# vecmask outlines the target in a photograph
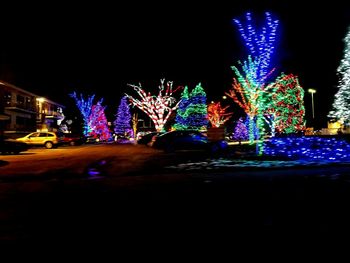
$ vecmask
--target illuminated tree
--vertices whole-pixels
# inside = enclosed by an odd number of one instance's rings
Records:
[[[141,83],[139,86],[129,84],[130,87],[133,87],[141,99],[137,99],[127,94],[126,95],[129,99],[133,106],[136,106],[150,117],[154,124],[157,131],[162,131],[165,124],[169,118],[172,112],[177,109],[179,102],[177,104],[175,98],[171,95],[178,90],[178,88],[173,91],[173,82],[168,81],[165,88],[164,83],[165,79],[161,79],[161,84],[159,87],[159,92],[157,96],[152,96],[149,91],[147,94],[141,87]]]
[[[111,134],[108,127],[108,123],[105,114],[105,108],[102,104],[102,100],[96,103],[98,104],[92,106],[91,111],[91,113],[89,119],[89,127],[91,127],[91,131],[89,134],[89,136],[97,137],[100,141],[107,141],[111,138]]]
[[[73,93],[69,95],[76,100],[76,104],[81,113],[83,118],[84,124],[83,132],[85,136],[88,136],[89,132],[91,132],[91,128],[89,125],[89,120],[91,113],[93,102],[95,95],[90,96],[86,99],[85,100],[82,94],[80,94],[79,98],[75,91]]]
[[[240,142],[246,140],[250,139],[249,138],[248,130],[244,122],[242,116],[237,122],[235,127],[234,130],[234,139]]]
[[[229,112],[226,112],[229,106],[223,107],[221,106],[220,102],[214,103],[214,102],[208,105],[208,117],[210,124],[211,122],[212,127],[219,127],[225,123],[231,117],[233,113]]]
[[[254,60],[258,61],[258,66],[254,72],[257,84],[263,84],[266,77],[271,70],[270,66],[273,53],[275,48],[274,44],[276,40],[276,33],[279,21],[277,20],[273,20],[269,12],[265,12],[266,18],[266,22],[261,28],[257,29],[253,26],[251,13],[248,12],[246,15],[246,20],[247,20],[245,25],[237,19],[234,19],[234,21],[237,25],[242,38],[244,42],[248,49],[249,55],[253,57]]]
[[[332,106],[332,110],[329,113],[328,117],[333,118],[340,121],[349,126],[350,120],[350,62],[350,26],[347,33],[347,34],[344,40],[345,44],[344,56],[337,70],[337,72],[340,78],[338,85],[339,91],[335,94],[335,98]]]
[[[186,85],[182,93],[180,102],[178,108],[176,112],[175,124],[173,126],[174,129],[181,130],[187,129],[188,125],[187,121],[186,110],[189,105],[189,95],[188,88]]]
[[[128,99],[125,95],[121,100],[118,109],[114,123],[114,130],[117,135],[124,135],[131,132],[132,128],[131,127],[131,116],[130,109],[128,101]]]
[[[208,124],[207,107],[206,98],[206,94],[200,83],[191,91],[189,98],[188,105],[184,114],[186,118],[187,124],[187,129],[191,129],[198,130],[206,129]]]
[[[283,74],[273,83],[268,87],[274,91],[271,93],[265,94],[266,98],[269,102],[265,104],[266,108],[265,112],[265,116],[270,126],[272,135],[274,135],[275,130],[279,133],[296,133],[305,130],[305,122],[304,117],[305,113],[304,102],[304,90],[300,85],[297,77],[292,74],[287,75]]]
[[[265,133],[263,111],[265,101],[263,95],[267,90],[266,86],[267,79],[273,71],[275,69],[271,69],[271,63],[272,55],[274,52],[274,45],[276,38],[276,32],[278,25],[278,20],[272,20],[270,13],[266,12],[266,23],[260,29],[256,29],[252,24],[251,14],[247,12],[246,17],[247,21],[245,25],[235,18],[234,20],[237,25],[245,44],[248,48],[249,53],[248,60],[242,64],[242,69],[243,75],[236,67],[232,67],[237,76],[237,81],[234,81],[234,85],[239,83],[240,87],[233,87],[233,91],[226,94],[235,100],[238,94],[242,95],[241,98],[245,97],[245,101],[241,100],[241,107],[244,108],[248,115],[250,122],[249,129],[250,139],[250,143],[253,143],[253,119],[255,118],[259,133],[259,135],[262,139]],[[263,144],[262,140],[258,140],[257,147],[257,153],[261,155],[263,151]]]
[[[255,126],[254,121],[259,122],[260,133],[264,132],[264,128],[263,125],[259,119],[263,118],[263,111],[265,100],[263,94],[267,92],[272,88],[270,87],[265,87],[264,83],[266,78],[273,72],[273,70],[268,73],[265,77],[257,81],[257,76],[258,68],[261,62],[254,60],[249,56],[247,61],[242,62],[244,63],[238,62],[242,69],[241,68],[241,72],[236,66],[232,66],[233,71],[237,77],[233,79],[233,84],[231,89],[227,92],[225,94],[233,99],[233,101],[239,105],[244,111],[247,115],[249,122],[249,138],[250,144],[253,144],[255,139]]]

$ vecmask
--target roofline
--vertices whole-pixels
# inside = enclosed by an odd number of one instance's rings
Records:
[[[9,87],[17,90],[30,95],[36,97],[41,98],[39,97],[43,97],[28,91],[20,88],[14,85],[9,83],[2,80],[0,80],[0,85],[8,86]],[[46,98],[45,97],[45,101],[50,102],[48,103],[54,104],[63,108],[65,108],[65,106],[56,102],[53,101]]]

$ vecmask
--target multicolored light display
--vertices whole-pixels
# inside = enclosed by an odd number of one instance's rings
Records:
[[[208,122],[207,109],[206,98],[206,94],[200,83],[188,94],[187,86],[185,87],[177,114],[176,119],[176,123],[173,128],[175,129],[182,130],[190,129],[193,130],[203,130],[207,128]]]
[[[287,134],[300,132],[306,130],[304,117],[305,113],[304,102],[304,90],[300,85],[298,79],[295,75],[291,74],[287,75],[283,74],[277,78],[275,82],[269,85],[269,89],[273,91],[266,94],[267,98],[264,99],[269,102],[265,104],[265,116],[268,121],[271,131],[273,137],[275,133],[275,129],[279,133],[285,133]]]
[[[129,84],[130,87],[133,87],[141,99],[137,99],[127,94],[126,95],[129,99],[133,106],[136,106],[150,117],[154,124],[157,131],[162,131],[172,112],[178,108],[179,102],[176,103],[176,99],[172,95],[181,87],[179,87],[173,91],[173,82],[168,81],[165,88],[164,84],[165,80],[161,78],[161,84],[159,87],[159,92],[157,96],[150,95],[150,92],[146,93],[142,88],[140,83],[139,86],[135,85]]]
[[[102,106],[102,100],[96,103],[98,104],[92,106],[91,113],[89,119],[89,127],[91,127],[91,131],[88,136],[92,136],[99,139],[101,141],[107,141],[111,138],[111,134],[108,127],[108,123],[105,114],[105,106]]]
[[[186,85],[182,93],[180,102],[178,108],[176,112],[175,124],[173,125],[173,129],[180,130],[187,129],[188,125],[187,119],[186,110],[189,105],[189,95],[188,88]]]

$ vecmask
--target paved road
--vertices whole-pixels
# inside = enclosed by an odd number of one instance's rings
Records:
[[[0,160],[7,163],[0,167],[0,176],[27,175],[25,174],[36,175],[47,173],[57,173],[61,171],[62,173],[81,174],[85,173],[89,167],[102,167],[111,175],[120,175],[127,172],[132,172],[142,168],[145,163],[149,160],[155,159],[161,152],[145,146],[141,145],[101,144],[89,145],[60,147],[56,149],[32,148],[28,151],[17,155],[4,155],[0,156]]]
[[[54,150],[36,149],[20,156],[1,156],[3,160],[9,161],[9,165],[1,167],[0,190],[0,242],[47,242],[59,244],[72,244],[83,243],[87,245],[113,242],[143,246],[155,239],[155,247],[176,240],[182,244],[186,242],[190,245],[199,243],[212,244],[222,241],[247,238],[249,245],[260,237],[260,243],[272,234],[277,239],[292,235],[298,238],[297,244],[331,233],[341,233],[349,228],[350,217],[347,212],[348,202],[350,198],[350,181],[349,168],[343,167],[240,171],[234,170],[221,173],[217,171],[195,172],[165,172],[160,169],[163,165],[195,158],[193,153],[166,154],[147,147],[136,145],[90,145],[75,147],[64,147]],[[105,166],[106,176],[69,176],[69,171],[83,172],[97,160],[106,160],[110,165]],[[4,171],[11,171],[11,177]]]

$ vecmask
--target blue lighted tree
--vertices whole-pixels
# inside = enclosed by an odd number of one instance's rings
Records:
[[[95,95],[90,96],[89,95],[87,99],[84,99],[83,95],[81,93],[79,97],[76,93],[77,92],[73,92],[70,96],[75,99],[76,104],[81,113],[83,118],[84,124],[83,132],[85,136],[88,136],[89,132],[91,132],[91,128],[89,125],[89,119],[91,114],[93,103],[93,102]]]
[[[188,105],[186,108],[185,114],[184,115],[186,118],[187,125],[187,129],[193,129],[197,130],[206,129],[208,124],[207,107],[206,98],[206,94],[200,83],[191,91],[189,98]]]
[[[251,13],[248,12],[246,15],[247,20],[246,25],[242,24],[239,20],[235,19],[233,20],[238,26],[239,31],[249,52],[249,54],[254,60],[258,61],[259,65],[256,72],[255,71],[257,84],[263,84],[266,77],[271,70],[270,64],[275,47],[274,46],[276,39],[276,33],[279,21],[277,20],[273,20],[270,13],[268,12],[265,13],[266,17],[266,23],[261,28],[256,29],[252,24],[252,20]]]
[[[175,120],[175,123],[173,127],[174,129],[181,130],[186,129],[188,126],[186,114],[186,110],[189,104],[189,95],[188,88],[186,85],[181,96],[181,100],[178,107]]]
[[[264,137],[264,128],[263,105],[265,102],[263,98],[264,92],[267,92],[266,86],[268,77],[274,69],[271,66],[271,61],[274,50],[274,44],[276,40],[276,33],[278,25],[278,20],[272,20],[270,13],[266,12],[266,23],[260,28],[255,28],[252,24],[252,18],[250,13],[245,14],[247,21],[245,25],[235,18],[234,21],[237,25],[245,44],[248,48],[248,60],[241,64],[244,74],[241,74],[236,67],[232,67],[238,77],[238,81],[236,81],[235,85],[240,87],[240,91],[247,103],[251,105],[254,110],[254,115],[257,127],[259,131],[258,133],[260,137]],[[259,140],[257,144],[257,153],[262,154],[263,150],[262,140]],[[250,116],[250,138],[253,138],[252,129],[252,124],[253,116]],[[231,94],[231,96],[235,101],[237,97],[236,94]],[[232,92],[236,93],[237,90]]]
[[[244,122],[242,116],[237,122],[235,127],[234,130],[234,136],[233,136],[235,140],[241,142],[249,139],[248,129],[245,123]]]
[[[122,97],[120,102],[114,123],[114,130],[116,134],[121,135],[126,135],[124,134],[129,133],[132,131],[131,124],[131,116],[130,109],[128,101],[128,99],[126,96]]]

